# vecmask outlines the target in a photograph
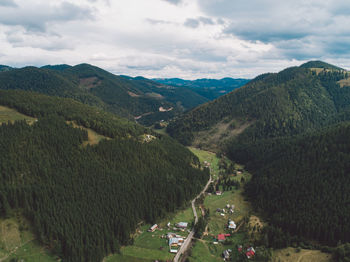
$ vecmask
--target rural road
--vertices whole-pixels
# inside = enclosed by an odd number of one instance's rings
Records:
[[[173,262],[178,262],[181,260],[179,260],[182,254],[184,254],[192,240],[194,235],[194,227],[193,227],[190,233],[184,242],[174,258]],[[209,180],[203,190],[192,200],[191,204],[195,219],[194,225],[197,224],[198,220],[198,217],[197,212],[195,206],[195,201],[208,189],[209,185],[212,181],[211,174]]]

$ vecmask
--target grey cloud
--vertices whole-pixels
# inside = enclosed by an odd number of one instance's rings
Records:
[[[197,19],[192,18],[188,18],[184,23],[185,26],[188,27],[193,28],[197,28],[200,24],[209,25],[214,25],[216,24],[214,20],[210,18],[201,16],[202,17],[195,18]]]
[[[34,36],[30,34],[25,33],[20,30],[15,30],[11,31],[5,32],[7,42],[11,44],[14,48],[21,47],[28,47],[41,49],[49,51],[70,50],[74,49],[73,44],[67,41],[58,35],[51,35],[49,36],[45,34],[37,34]]]
[[[181,0],[162,0],[168,2],[172,4],[177,5],[181,3],[183,1]]]
[[[162,20],[160,20],[148,18],[144,20],[149,23],[154,25],[159,24],[173,24],[173,22]]]
[[[12,0],[0,0],[0,6],[9,7],[17,7],[17,4]]]
[[[184,23],[184,25],[187,27],[193,28],[197,28],[198,27],[200,23],[199,20],[195,19],[192,19],[191,18],[187,19]]]
[[[203,17],[199,17],[199,21],[204,24],[210,25],[214,25],[215,23],[211,18]]]
[[[47,24],[53,22],[65,22],[77,20],[93,19],[93,11],[91,8],[78,6],[74,4],[67,2],[63,2],[57,6],[48,5],[50,6],[33,6],[25,8],[21,8],[13,10],[8,11],[0,10],[0,23],[5,25],[16,26],[21,26],[29,31],[45,32],[47,29]]]
[[[304,60],[326,56],[332,57],[341,56],[346,56],[350,54],[349,41],[347,37],[350,33],[347,25],[350,24],[350,2],[339,0],[324,1],[312,0],[308,1],[300,0],[289,1],[269,0],[262,1],[258,0],[238,0],[234,1],[230,0],[200,0],[198,3],[201,9],[206,15],[218,19],[225,19],[226,26],[223,30],[223,35],[231,35],[253,43],[259,41],[264,43],[273,45],[277,53],[283,58]]]

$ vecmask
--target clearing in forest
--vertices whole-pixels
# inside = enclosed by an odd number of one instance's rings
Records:
[[[99,134],[93,130],[92,129],[81,126],[72,121],[67,121],[67,123],[72,124],[73,127],[75,128],[79,128],[83,130],[86,130],[88,134],[88,141],[85,141],[83,144],[83,146],[90,145],[95,145],[99,143],[102,139],[105,139],[110,140],[111,138],[104,136],[100,134]]]
[[[0,106],[0,125],[3,123],[12,122],[21,120],[25,120],[30,124],[34,123],[36,120],[36,119],[25,115],[20,113],[14,109],[4,106]]]

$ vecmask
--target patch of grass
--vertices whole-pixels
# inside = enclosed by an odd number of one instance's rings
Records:
[[[106,258],[105,261],[123,261],[130,262],[162,260],[172,260],[175,256],[169,252],[168,240],[164,236],[169,232],[175,232],[183,237],[187,237],[188,233],[187,231],[182,232],[173,230],[174,224],[180,222],[186,222],[191,223],[194,219],[193,213],[191,207],[180,211],[170,216],[159,223],[160,228],[153,232],[147,232],[151,225],[145,225],[140,228],[139,229],[135,237],[133,245],[127,246],[121,248],[121,254],[114,254]],[[166,226],[169,221],[171,223],[171,227],[169,230]]]
[[[0,222],[0,247],[4,250],[8,252],[11,251],[17,247],[21,244],[21,239],[18,224],[13,220],[11,219],[7,219]]]
[[[17,249],[15,253],[11,254],[4,262],[8,262],[12,259],[16,259],[19,261],[24,260],[22,261],[29,262],[57,262],[57,257],[56,257],[52,255],[36,241],[31,241],[21,246]]]
[[[194,246],[192,250],[191,256],[189,257],[189,261],[194,262],[199,262],[197,261],[206,262],[211,262],[222,261],[220,254],[224,251],[224,247],[220,245],[215,245],[211,243],[202,241],[197,241]],[[209,246],[211,247],[209,249],[208,245]]]
[[[0,261],[4,262],[8,262],[14,259],[21,260],[28,262],[52,262],[57,261],[58,257],[52,254],[39,243],[35,240],[35,236],[33,234],[30,230],[28,225],[25,219],[20,214],[20,212],[15,212],[14,217],[9,218],[11,219],[0,220]]]
[[[106,139],[108,140],[112,138],[110,138],[99,134],[93,130],[89,128],[84,127],[76,124],[76,123],[71,121],[67,121],[67,123],[72,124],[73,127],[75,128],[79,128],[87,131],[88,135],[88,141],[85,141],[83,144],[83,146],[90,145],[95,145],[99,143],[102,139]]]
[[[211,195],[207,196],[204,202],[204,206],[210,210],[210,218],[209,225],[210,233],[216,235],[220,233],[223,233],[227,225],[229,219],[235,221],[237,225],[242,221],[244,217],[248,215],[252,211],[251,206],[249,202],[245,201],[242,195],[242,189],[240,189],[233,192],[231,191],[224,192],[221,196]],[[227,210],[226,206],[227,204],[235,206],[233,215],[226,213],[225,216],[221,216],[219,212],[216,212],[217,207],[218,208]]]
[[[188,147],[190,151],[196,155],[199,159],[202,165],[204,165],[204,161],[206,161],[210,163],[210,167],[211,173],[214,179],[216,179],[219,173],[219,159],[214,152],[207,151],[203,150],[193,147]]]
[[[126,256],[146,259],[157,260],[172,260],[174,257],[174,255],[170,253],[168,249],[164,252],[160,250],[150,249],[139,247],[134,245],[132,246],[128,246],[122,249],[122,254]]]
[[[342,86],[342,88],[346,86],[349,87],[350,85],[350,78],[345,78],[347,79],[343,79],[337,82],[340,86],[341,88]]]
[[[135,239],[133,245],[127,246],[121,248],[121,254],[116,254],[112,255],[105,259],[105,261],[148,261],[173,259],[174,255],[169,252],[168,242],[167,239],[162,237],[170,230],[157,230],[154,232],[148,232],[150,225],[145,225],[140,228],[140,233]]]
[[[328,262],[332,261],[331,254],[325,253],[322,252],[318,250],[314,250],[302,249],[298,252],[297,253],[295,248],[288,247],[290,248],[288,248],[283,249],[274,251],[273,254],[272,262],[296,262],[294,261],[301,262]]]
[[[0,106],[0,124],[3,123],[12,122],[21,120],[25,120],[30,124],[34,123],[36,119],[25,115],[20,113],[14,109],[9,108],[4,106]]]
[[[104,259],[103,262],[151,262],[155,261],[151,259],[144,259],[131,256],[128,256],[120,254],[114,254]]]

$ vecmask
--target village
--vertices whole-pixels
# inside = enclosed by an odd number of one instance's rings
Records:
[[[246,221],[239,216],[241,212],[240,210],[236,210],[232,200],[224,205],[220,204],[215,210],[211,217],[215,220],[220,220],[221,228],[211,233],[208,229],[208,225],[199,240],[206,245],[211,245],[219,247],[217,250],[224,248],[224,250],[216,257],[225,261],[231,261],[234,255],[242,255],[249,259],[255,258],[256,251],[255,248],[251,245],[240,243],[235,246],[231,245],[233,241],[232,240]],[[162,236],[168,241],[169,249],[168,249],[170,253],[177,253],[186,239],[187,238],[178,233],[168,232]],[[222,198],[230,192],[224,192],[224,187],[220,185],[218,187],[218,178],[216,176],[210,191],[208,189],[203,198],[210,198],[214,200]],[[178,222],[173,225],[169,222],[167,225],[167,229],[176,232],[180,231],[183,232],[191,232],[188,227],[189,223],[187,222]],[[237,178],[235,180],[244,178],[244,171],[241,169],[233,171],[233,176]],[[212,173],[214,173],[210,162],[203,160],[203,167],[210,169]],[[159,229],[158,225],[156,224],[149,228],[149,233]],[[198,205],[203,216],[204,215],[205,206],[204,203]],[[192,261],[191,257],[188,257],[186,261]],[[238,216],[235,216],[235,211],[237,211]],[[184,258],[177,261],[185,261]],[[196,248],[196,244],[194,244],[193,249]],[[231,248],[226,248],[229,244]],[[215,260],[206,260],[209,261],[217,261]],[[211,212],[209,208],[207,212]],[[235,218],[240,219],[235,221]],[[239,224],[236,223],[238,220]],[[217,189],[213,192],[211,191]],[[217,234],[212,234],[217,232]]]
[[[200,198],[195,201],[195,209],[199,215],[208,217],[207,224],[200,237],[192,237],[191,234],[195,223],[193,211],[191,207],[185,209],[177,213],[167,221],[160,221],[159,223],[151,225],[142,225],[136,233],[135,238],[134,245],[122,248],[121,255],[114,255],[114,257],[119,256],[121,259],[109,260],[107,258],[106,262],[113,261],[139,261],[134,258],[147,259],[147,261],[160,262],[181,261],[192,262],[199,261],[203,262],[228,261],[239,261],[236,259],[244,257],[247,260],[255,260],[257,250],[260,249],[253,245],[249,238],[249,231],[248,227],[255,227],[249,219],[252,210],[248,202],[245,201],[241,193],[243,184],[250,179],[250,174],[245,171],[241,166],[235,166],[231,163],[223,161],[214,154],[210,152],[189,148],[200,158],[203,168],[209,168],[212,175],[212,182],[204,194]],[[177,254],[186,241],[188,237],[192,238],[191,243],[184,253]],[[222,170],[230,170],[224,174]],[[263,226],[260,222],[259,228]],[[201,154],[205,154],[204,158]]]

